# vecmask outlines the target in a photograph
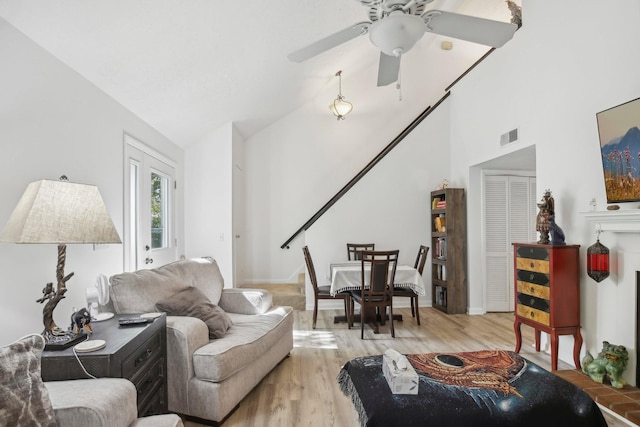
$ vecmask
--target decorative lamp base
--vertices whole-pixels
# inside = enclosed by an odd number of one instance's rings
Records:
[[[71,333],[66,333],[63,335],[53,335],[47,336],[45,333],[44,337],[46,342],[44,350],[47,351],[60,351],[75,345],[80,342],[84,341],[88,339],[88,335],[83,333],[79,334]]]

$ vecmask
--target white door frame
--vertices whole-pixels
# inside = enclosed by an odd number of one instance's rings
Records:
[[[176,259],[177,249],[175,233],[176,227],[176,216],[175,175],[178,164],[173,160],[125,133],[124,138],[124,238],[124,270],[129,271],[160,266]],[[145,183],[140,181],[139,177],[146,176],[151,170],[169,179],[169,210],[167,248],[145,250],[145,245],[150,245],[150,232],[148,238],[144,236],[142,230],[147,228],[141,220],[139,201],[134,199]],[[144,257],[154,261],[146,264],[142,261]]]

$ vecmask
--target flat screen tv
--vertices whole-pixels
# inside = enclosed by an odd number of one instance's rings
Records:
[[[596,114],[599,135],[601,154],[607,201],[609,203],[635,202],[640,200],[640,97],[622,104],[600,112]]]

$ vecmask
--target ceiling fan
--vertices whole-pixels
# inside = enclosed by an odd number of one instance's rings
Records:
[[[381,52],[380,56],[377,86],[386,86],[398,80],[401,56],[407,53],[426,32],[438,34],[494,47],[500,47],[510,40],[518,27],[514,24],[438,10],[425,10],[425,6],[434,0],[358,0],[367,8],[370,21],[359,22],[289,54],[288,58],[295,62],[302,62],[361,35],[369,34],[370,40]]]

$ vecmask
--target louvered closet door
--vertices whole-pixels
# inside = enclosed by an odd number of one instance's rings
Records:
[[[538,209],[537,204],[538,198],[536,194],[536,178],[532,176],[529,180],[529,191],[530,219],[529,228],[529,242],[536,242],[538,239],[536,228],[536,220]],[[542,193],[539,195],[542,196]]]
[[[484,197],[485,273],[486,311],[506,311],[513,310],[513,305],[511,297],[512,292],[506,288],[505,284],[509,277],[509,266],[508,261],[509,257],[508,210],[508,177],[502,176],[486,176],[484,184]]]
[[[513,257],[512,242],[530,242],[535,240],[535,210],[531,209],[532,203],[535,209],[535,196],[531,190],[535,188],[535,178],[516,176],[494,175],[496,176],[485,176],[484,185],[484,201],[485,271],[486,310],[491,312],[502,311],[513,311]]]

